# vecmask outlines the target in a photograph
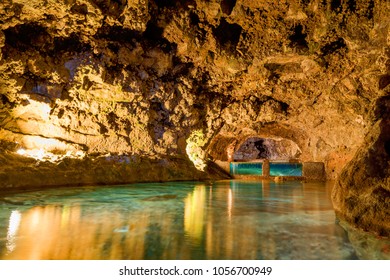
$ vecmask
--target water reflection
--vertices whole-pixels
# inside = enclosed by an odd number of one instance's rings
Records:
[[[193,192],[188,194],[185,200],[184,217],[184,227],[186,234],[192,238],[196,243],[200,243],[203,235],[203,224],[206,210],[205,206],[206,200],[206,188],[203,184],[202,186],[196,186]]]
[[[329,197],[329,185],[295,182],[277,183],[266,181],[222,181],[210,184],[191,183],[151,184],[82,190],[67,190],[65,197],[61,190],[49,190],[36,193],[9,195],[1,206],[0,224],[7,224],[8,228],[0,227],[0,253],[2,259],[353,259],[358,257],[365,258],[387,258],[387,254],[356,254],[345,230],[336,223]],[[377,250],[378,246],[373,246],[372,250]]]
[[[12,211],[9,219],[9,223],[7,235],[7,242],[6,246],[7,250],[7,253],[10,253],[15,249],[16,235],[18,231],[21,218],[21,215],[19,211],[15,210],[13,211]]]

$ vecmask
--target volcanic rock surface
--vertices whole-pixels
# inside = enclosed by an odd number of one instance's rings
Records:
[[[2,188],[56,185],[220,178],[225,176],[212,166],[212,160],[227,160],[228,150],[237,151],[248,138],[255,137],[272,141],[284,141],[299,152],[285,151],[302,161],[324,161],[328,179],[336,179],[347,164],[334,191],[335,207],[342,216],[368,230],[388,233],[389,187],[389,114],[388,97],[390,93],[390,6],[386,0],[288,0],[283,1],[219,0],[182,0],[174,1],[152,0],[5,0],[0,2],[0,175]],[[187,141],[195,131],[202,136],[199,146],[208,157],[209,165],[205,171],[197,171],[186,153]],[[356,212],[353,207],[363,201],[374,210],[364,223],[363,208]],[[371,228],[369,220],[377,218],[388,220]]]

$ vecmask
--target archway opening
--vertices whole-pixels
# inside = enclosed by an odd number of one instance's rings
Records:
[[[297,160],[301,154],[301,150],[296,143],[290,140],[282,138],[281,139],[275,138],[265,138],[254,136],[256,137],[250,137],[243,141],[241,144],[237,145],[239,147],[234,151],[233,158],[234,161],[258,161],[266,159],[274,161],[286,161]]]

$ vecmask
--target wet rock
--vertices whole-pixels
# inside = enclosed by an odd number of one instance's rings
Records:
[[[388,237],[378,237],[351,226],[351,225],[343,221],[338,222],[346,231],[348,235],[348,238],[355,250],[357,257],[362,260],[366,259],[375,260],[390,260],[390,241]]]

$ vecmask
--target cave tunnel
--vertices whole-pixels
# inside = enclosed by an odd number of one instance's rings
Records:
[[[301,152],[297,144],[290,140],[286,139],[260,138],[262,137],[253,136],[255,137],[250,137],[243,141],[234,152],[233,157],[233,161],[249,161],[262,160],[266,159],[276,161],[287,161],[299,158]]]
[[[302,152],[298,144],[291,140],[285,138],[277,137],[249,136],[239,137],[218,135],[209,145],[208,152],[214,160],[227,161],[237,161],[241,162],[260,161],[267,159],[271,161],[294,161],[299,160]]]
[[[227,136],[219,135],[215,137],[211,143],[207,152],[216,163],[223,169],[235,178],[239,175],[243,175],[273,177],[285,176],[296,177],[324,177],[324,164],[321,162],[304,162],[303,152],[297,143],[289,139],[272,135],[252,135],[234,137],[233,135]],[[306,167],[306,174],[303,173]]]

